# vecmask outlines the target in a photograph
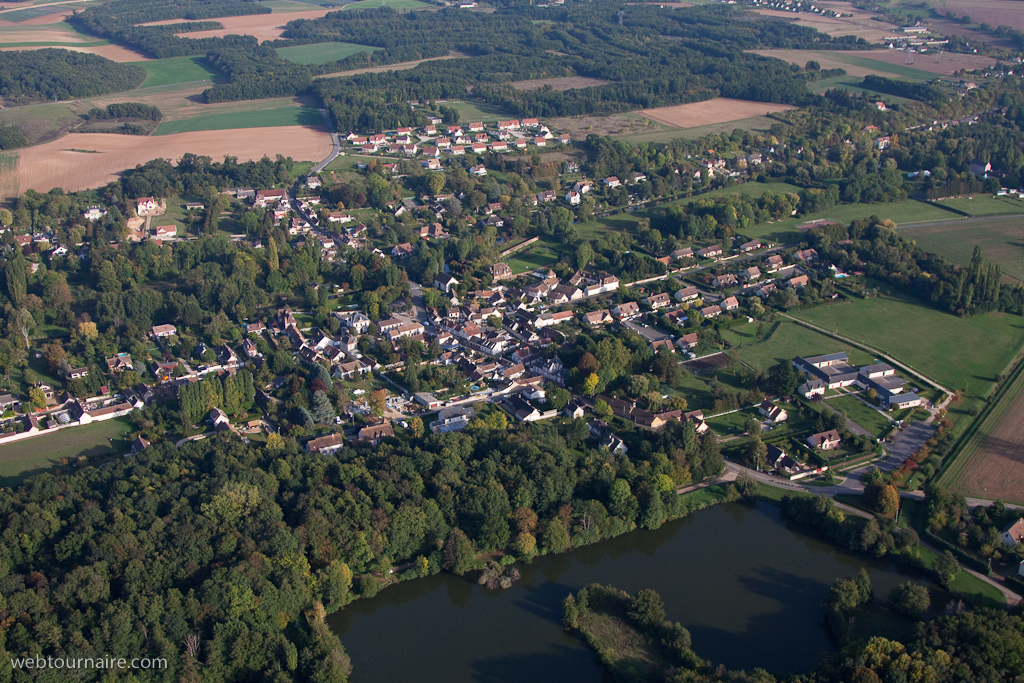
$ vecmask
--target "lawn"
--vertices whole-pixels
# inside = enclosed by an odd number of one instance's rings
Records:
[[[215,81],[223,77],[204,56],[192,56],[161,59],[137,62],[132,63],[145,69],[147,73],[147,77],[141,87],[151,87],[201,81]]]
[[[781,321],[775,324],[765,323],[766,332],[771,332],[764,341],[757,342],[756,331],[759,323],[749,323],[732,328],[720,331],[721,337],[738,348],[736,353],[741,361],[763,372],[779,360],[790,360],[797,356],[810,356],[843,351],[849,355],[851,362],[858,365],[871,363],[874,359],[867,353],[790,321]],[[831,308],[849,309],[850,305],[841,304]]]
[[[82,455],[90,458],[120,454],[128,450],[130,444],[123,438],[131,429],[131,424],[123,418],[116,418],[111,420],[60,430],[59,434],[47,434],[0,446],[0,486],[13,486],[26,477],[60,465],[62,459],[72,460]]]
[[[341,60],[358,53],[372,53],[376,48],[357,44],[341,42],[330,42],[282,48],[277,49],[278,56],[285,60],[304,65],[316,64],[318,65]]]
[[[898,293],[865,299],[857,299],[848,304],[797,312],[796,317],[878,349],[949,388],[965,390],[969,395],[984,396],[991,389],[995,376],[1002,373],[1024,343],[1024,324],[1018,316],[998,313],[962,318],[931,308],[914,299]]]
[[[1024,202],[1013,197],[1005,196],[977,195],[971,198],[961,198],[944,200],[935,202],[938,206],[949,207],[963,212],[972,216],[982,216],[1003,215],[1011,213],[1024,214]]]
[[[315,108],[303,106],[285,106],[271,109],[216,114],[187,119],[162,122],[157,130],[155,135],[167,135],[176,133],[198,131],[287,126],[323,126],[324,122],[319,112]]]
[[[863,403],[854,396],[843,396],[825,401],[830,406],[845,413],[847,417],[865,429],[871,432],[877,437],[891,430],[891,423],[886,417]]]
[[[960,265],[969,265],[975,245],[980,245],[986,259],[999,265],[1005,275],[1024,282],[1024,244],[1021,240],[1021,218],[1004,217],[907,228],[905,235],[918,243],[921,248],[934,253]]]
[[[558,261],[560,257],[558,253],[548,246],[540,245],[531,248],[516,254],[507,262],[514,274],[518,275],[522,273],[533,271],[543,267],[549,267],[554,265]]]

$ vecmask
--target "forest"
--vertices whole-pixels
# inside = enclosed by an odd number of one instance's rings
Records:
[[[43,100],[65,100],[92,96],[133,89],[142,84],[146,77],[146,71],[137,65],[117,63],[95,55],[54,48],[35,50],[13,51],[0,52],[0,96],[10,103],[22,104]]]

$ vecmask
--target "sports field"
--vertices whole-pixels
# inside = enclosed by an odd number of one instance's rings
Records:
[[[322,127],[324,123],[320,113],[314,108],[302,106],[287,106],[269,109],[243,112],[228,112],[162,122],[154,135],[168,135],[189,132],[254,128],[267,128],[289,126],[307,126]]]
[[[936,310],[894,291],[892,296],[857,299],[848,304],[801,311],[794,316],[886,353],[917,371],[953,390],[960,389],[973,396],[984,396],[989,392],[996,376],[1003,372],[1024,343],[1024,323],[1019,316],[998,313],[962,318]],[[890,288],[884,284],[879,286],[884,291]]]
[[[981,246],[985,258],[999,265],[1003,273],[1024,282],[1024,242],[1021,238],[1021,217],[1001,217],[985,219],[974,219],[933,225],[909,227],[904,231],[905,236],[915,240],[921,248],[935,253],[955,263],[966,265],[970,263],[975,245]]]
[[[1024,502],[1024,374],[1021,374],[965,445],[939,482],[954,491],[970,497],[997,499],[1020,504]]]
[[[223,77],[205,57],[193,56],[143,61],[136,63],[147,71],[147,78],[140,87],[146,88],[191,82],[212,81]]]
[[[322,43],[282,48],[277,49],[278,56],[285,60],[304,65],[315,64],[323,64],[340,60],[359,53],[371,53],[378,48],[350,43],[337,42]]]
[[[26,476],[61,465],[61,459],[66,458],[70,461],[81,455],[92,457],[120,454],[128,450],[130,444],[123,438],[132,428],[129,422],[122,417],[61,430],[57,432],[23,440],[6,445],[0,446],[0,486],[9,486]]]

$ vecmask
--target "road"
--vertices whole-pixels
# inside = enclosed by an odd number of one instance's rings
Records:
[[[326,159],[315,166],[311,169],[310,174],[315,174],[323,170],[327,165],[341,154],[341,145],[338,133],[335,129],[327,111],[321,108],[319,111],[331,136],[333,144],[333,149],[330,155]]]
[[[417,320],[424,325],[428,322],[428,318],[424,299],[423,297],[422,288],[420,284],[410,280],[409,282],[411,299],[413,304],[413,312]]]
[[[739,263],[755,259],[759,260],[771,254],[791,248],[800,246],[796,244],[789,244],[787,245],[781,245],[756,253],[750,253],[743,255],[719,260],[711,264],[681,271],[671,271],[662,275],[633,282],[625,285],[627,287],[633,287],[642,286],[647,283],[666,279],[680,275],[688,275],[705,270],[716,268],[723,263]]]

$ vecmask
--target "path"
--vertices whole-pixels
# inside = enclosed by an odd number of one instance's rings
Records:
[[[208,437],[212,436],[217,433],[212,431],[184,438],[180,440],[175,443],[175,448],[180,448],[186,443],[192,441],[204,439]]]
[[[339,136],[329,116],[328,112],[324,109],[320,107],[319,111],[324,121],[328,131],[331,136],[333,145],[333,149],[329,156],[323,161],[318,164],[311,169],[310,174],[315,174],[321,171],[331,162],[341,154],[341,145]]]

